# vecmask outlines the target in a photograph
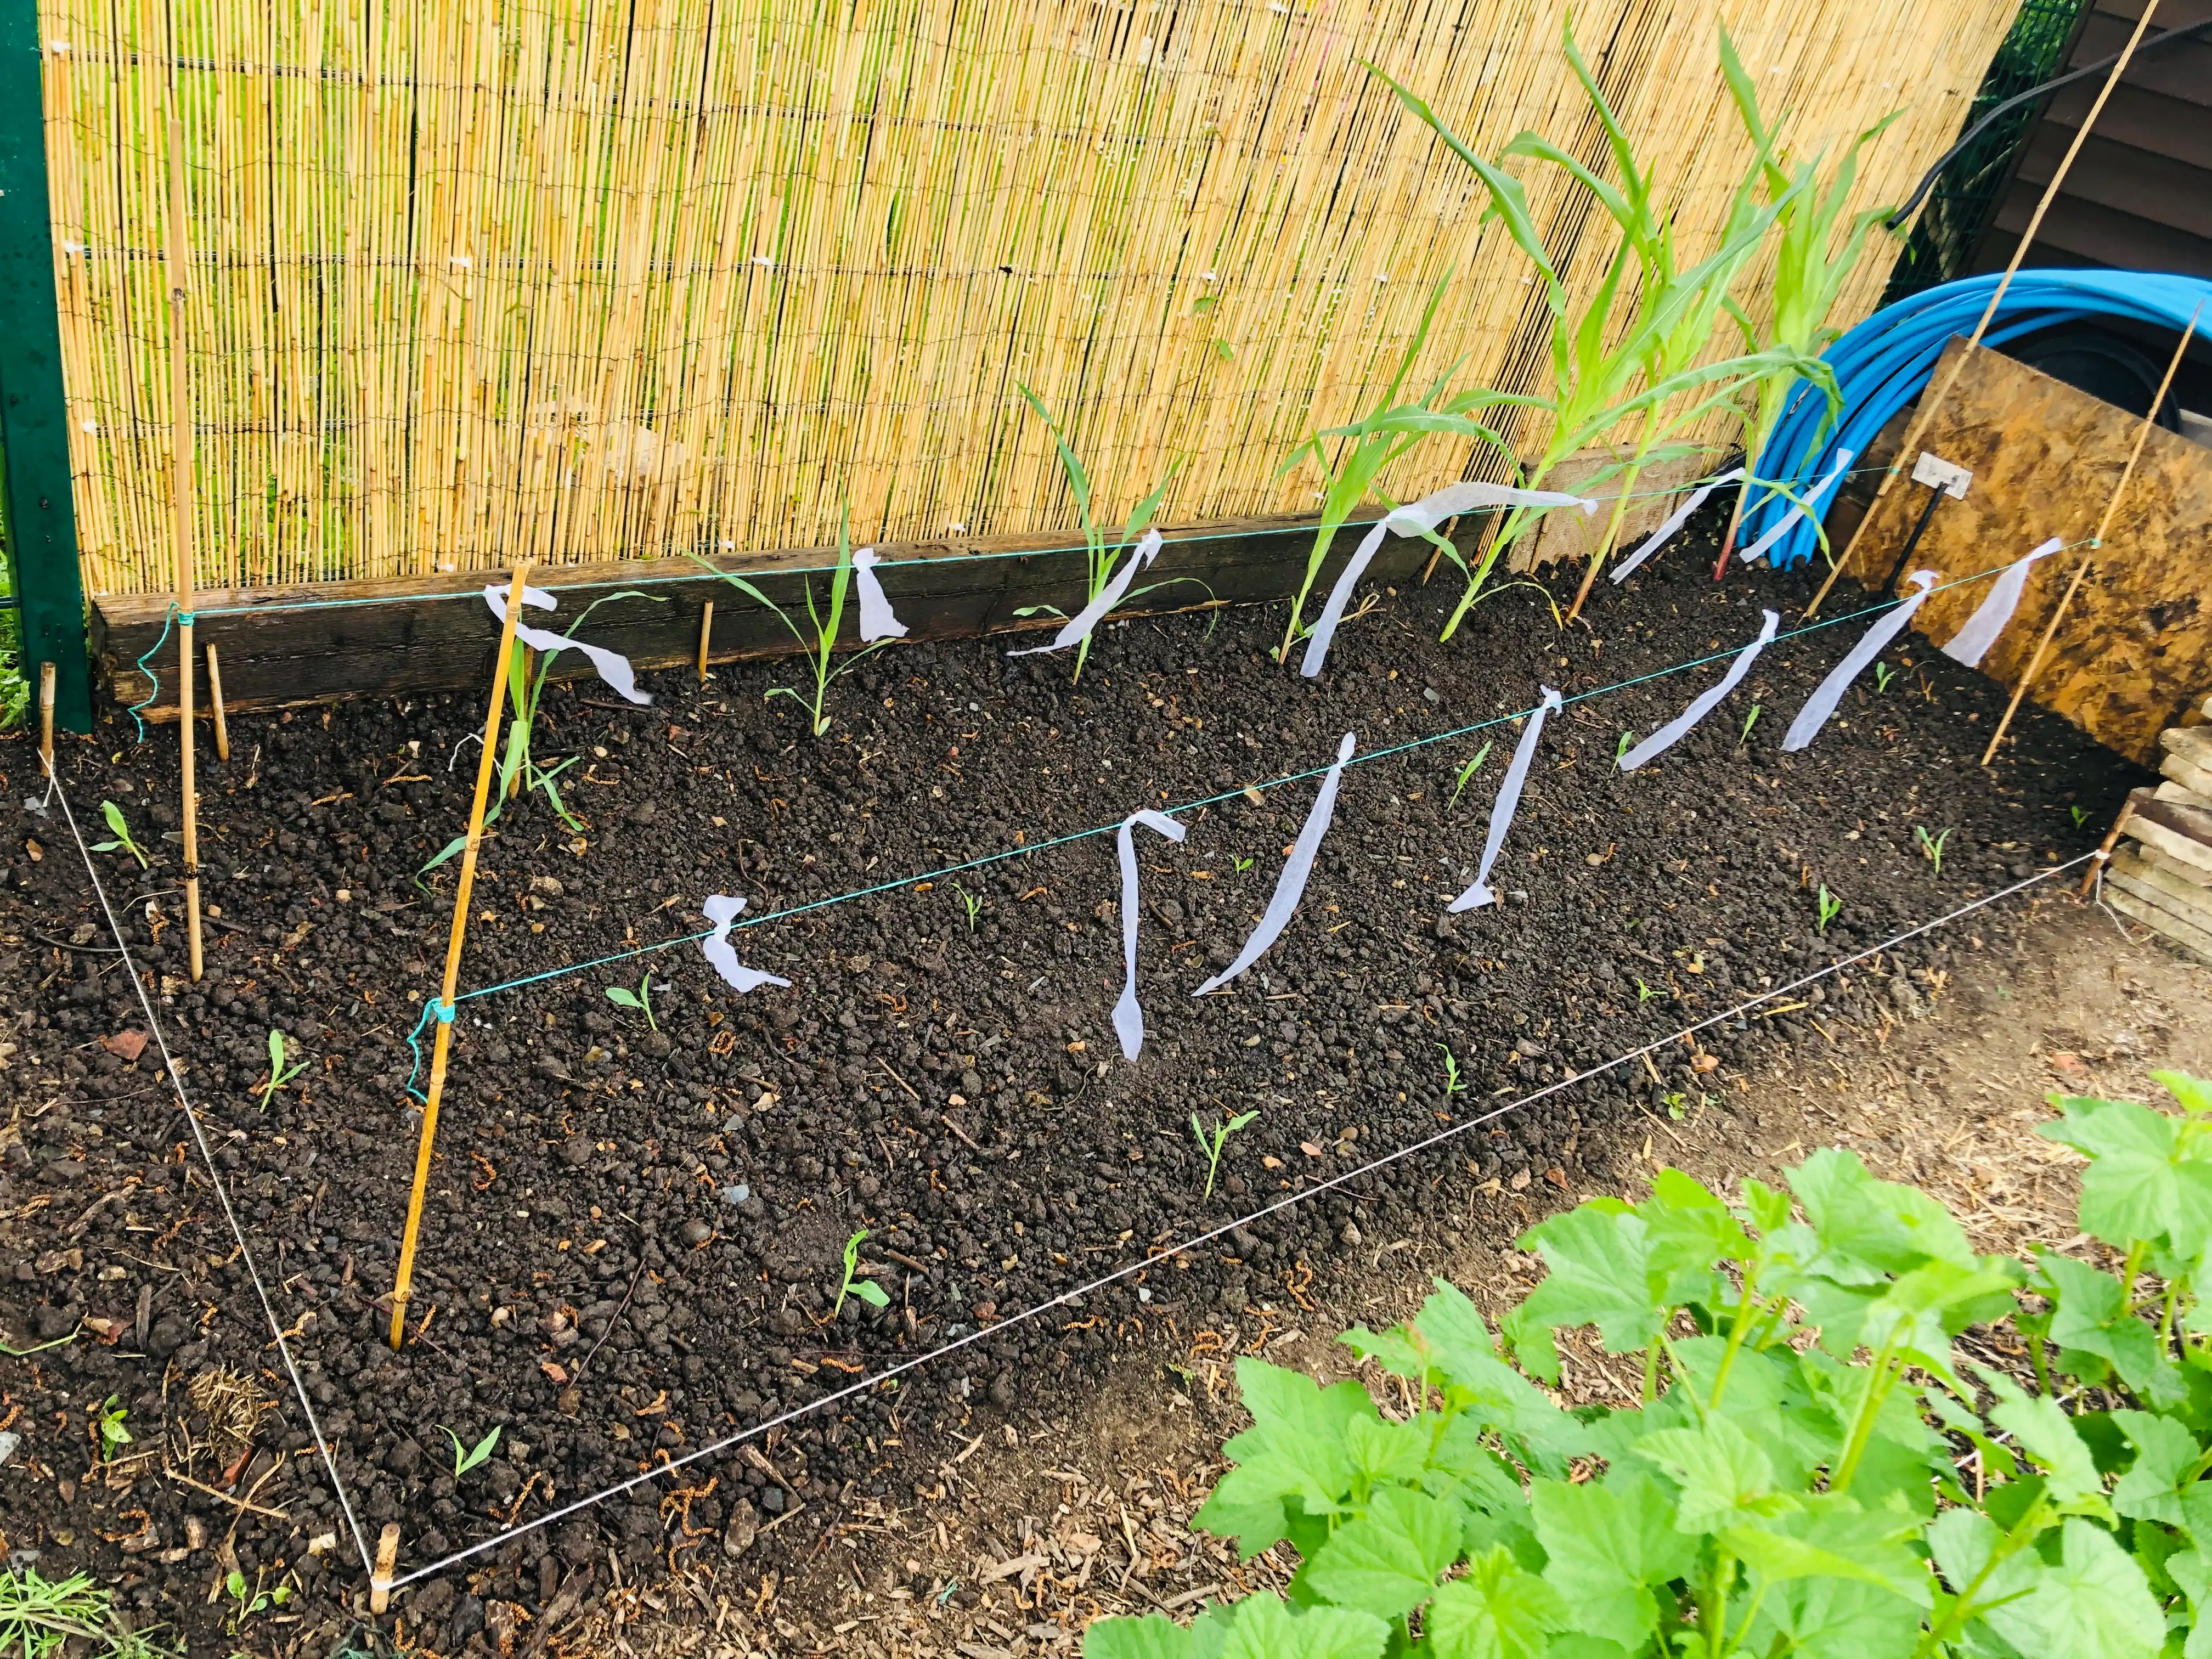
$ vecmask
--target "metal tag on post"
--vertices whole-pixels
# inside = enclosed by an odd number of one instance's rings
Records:
[[[1964,500],[1972,478],[1972,472],[1923,449],[1920,453],[1911,475],[1914,482],[1935,489],[1940,489],[1955,500]]]

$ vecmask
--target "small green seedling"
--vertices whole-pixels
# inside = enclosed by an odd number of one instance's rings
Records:
[[[1762,704],[1753,702],[1742,724],[1739,738],[1739,750],[1747,746],[1748,738],[1762,709]]]
[[[113,839],[92,845],[91,851],[125,851],[134,857],[143,870],[149,866],[149,860],[144,851],[131,836],[120,808],[112,800],[102,800],[101,812],[113,836]]]
[[[1897,672],[1884,662],[1877,660],[1874,665],[1873,672],[1877,683],[1878,692],[1885,692],[1887,686],[1895,677]]]
[[[1255,860],[1251,857],[1231,855],[1231,861],[1235,871],[1241,873],[1249,869]]]
[[[848,1241],[843,1250],[843,1277],[832,1316],[833,1319],[840,1313],[848,1296],[855,1296],[870,1306],[879,1310],[888,1306],[889,1297],[886,1292],[872,1279],[859,1276],[859,1247],[868,1234],[868,1230],[857,1231]]]
[[[234,1635],[245,1621],[269,1609],[284,1606],[291,1597],[291,1587],[281,1584],[265,1592],[260,1589],[261,1577],[259,1571],[251,1586],[240,1571],[234,1568],[228,1572],[223,1581],[224,1592],[231,1598],[234,1607],[226,1628]]]
[[[486,1436],[473,1447],[465,1448],[453,1430],[441,1426],[441,1431],[446,1432],[452,1444],[454,1462],[453,1476],[457,1481],[491,1456],[501,1437],[501,1425],[495,1425]]]
[[[1843,902],[1823,885],[1819,888],[1816,901],[1818,912],[1817,932],[1824,936],[1827,927],[1843,909]]]
[[[2087,820],[2088,815],[2085,810],[2078,805],[2072,805],[2068,809],[2073,823],[2077,828],[2082,826]]]
[[[1454,805],[1471,779],[1482,765],[1493,747],[1492,742],[1486,742],[1473,757],[1462,766],[1457,775],[1455,784],[1448,806]]]
[[[1931,863],[1934,873],[1940,877],[1944,847],[1952,830],[1949,827],[1931,837],[1925,825],[1915,825],[1915,837],[1923,856]]]
[[[269,1078],[259,1088],[261,1109],[268,1111],[273,1095],[307,1068],[306,1060],[286,1067],[286,1039],[281,1031],[272,1029],[268,1038]]]
[[[1616,764],[1625,759],[1634,741],[1635,734],[1632,730],[1624,730],[1620,736],[1616,749]]]
[[[134,1438],[125,1425],[126,1409],[121,1405],[118,1395],[110,1395],[97,1411],[94,1425],[100,1462],[110,1462],[121,1447],[131,1443]]]
[[[1465,1091],[1468,1086],[1461,1078],[1459,1064],[1449,1045],[1440,1043],[1437,1045],[1443,1054],[1445,1076],[1445,1093],[1447,1097],[1455,1093]]]
[[[609,1000],[618,1006],[643,1013],[651,1030],[657,1033],[659,1029],[650,1000],[651,987],[649,972],[641,976],[638,988],[635,992],[624,987],[612,986],[605,988],[605,994]]]
[[[1644,981],[1639,976],[1636,981],[1638,990],[1638,999],[1640,1005],[1659,994]]]
[[[978,917],[983,907],[983,900],[979,895],[971,894],[956,882],[950,884],[960,899],[971,934],[976,931]]]
[[[1189,1121],[1200,1148],[1208,1158],[1208,1170],[1203,1194],[1209,1199],[1218,1175],[1218,1167],[1228,1139],[1259,1116],[1257,1109],[1233,1115],[1217,1126],[1210,1136],[1194,1112]]]

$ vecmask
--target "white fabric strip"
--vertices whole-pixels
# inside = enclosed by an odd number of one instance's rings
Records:
[[[1740,559],[1750,563],[1764,556],[1791,526],[1809,510],[1818,514],[1823,508],[1827,495],[1837,484],[1854,458],[1854,451],[1838,448],[1832,469],[1804,494],[1801,503],[1793,503],[1791,510],[1751,546],[1740,553]]]
[[[1906,580],[1920,590],[1873,626],[1838,666],[1821,683],[1793,721],[1781,746],[1784,752],[1800,751],[1811,743],[1834,711],[1846,689],[1910,623],[1936,579],[1936,572],[1923,569],[1913,572]]]
[[[860,635],[863,642],[906,636],[908,629],[897,620],[874,571],[878,558],[873,548],[863,548],[853,555],[853,564],[860,602]]]
[[[1139,872],[1133,848],[1133,828],[1140,823],[1178,844],[1186,835],[1186,826],[1155,811],[1142,808],[1125,819],[1117,830],[1117,849],[1121,884],[1121,902],[1125,964],[1125,986],[1113,1012],[1113,1022],[1126,1059],[1134,1060],[1141,1052],[1145,1034],[1143,1015],[1136,991],[1136,956],[1140,897]]]
[[[604,682],[630,702],[643,705],[653,702],[652,696],[636,689],[632,666],[626,655],[544,630],[518,625],[515,637],[528,647],[547,654],[570,649],[583,652]],[[506,611],[506,590],[496,586],[487,586],[483,592],[494,617],[504,623]],[[556,609],[556,599],[543,590],[525,587],[525,605],[547,610]]]
[[[2015,612],[2032,563],[2063,549],[2063,539],[2053,537],[2004,569],[1973,615],[1948,644],[1941,647],[1944,653],[1967,667],[1978,667],[1989,648],[1996,641]]]
[[[1615,565],[1610,578],[1615,584],[1620,583],[1678,532],[1717,489],[1743,477],[1743,468],[1737,467],[1699,486],[1632,554]]]
[[[1474,881],[1448,908],[1455,914],[1495,902],[1496,895],[1486,884],[1508,833],[1548,713],[1563,706],[1560,691],[1543,685],[1540,703],[1529,717],[1496,799],[1489,821],[1484,851]]]
[[[1765,610],[1762,629],[1754,641],[1738,653],[1721,681],[1693,700],[1679,717],[1622,756],[1618,765],[1624,773],[1637,770],[1686,735],[1740,684],[1765,646],[1772,641],[1779,623],[1777,611]]]
[[[1090,635],[1092,630],[1123,599],[1137,573],[1152,563],[1162,548],[1162,537],[1157,530],[1147,532],[1122,567],[1089,605],[1063,625],[1049,645],[1009,652],[1009,657],[1055,652],[1077,644]]]
[[[1417,502],[1397,507],[1369,529],[1337,580],[1314,628],[1300,668],[1304,678],[1318,675],[1334,636],[1359,581],[1381,544],[1385,530],[1401,537],[1427,533],[1445,518],[1480,509],[1501,507],[1579,507],[1586,514],[1595,513],[1601,503],[1591,499],[1559,492],[1525,489],[1488,483],[1461,481],[1444,487]]]
[[[747,903],[744,897],[717,894],[708,896],[702,907],[703,914],[715,927],[714,936],[702,942],[703,953],[722,978],[742,994],[766,984],[788,988],[790,981],[742,965],[728,937],[732,925]]]
[[[1260,921],[1231,966],[1198,988],[1194,995],[1203,995],[1246,972],[1283,933],[1304,894],[1321,842],[1330,824],[1343,768],[1356,747],[1355,734],[1348,732],[1341,739],[1336,760],[1326,773],[1313,805],[1295,841],[1274,892]]]

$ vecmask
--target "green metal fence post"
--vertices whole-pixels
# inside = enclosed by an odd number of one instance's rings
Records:
[[[90,731],[90,678],[72,496],[67,411],[64,392],[44,132],[37,0],[0,0],[0,458],[4,458],[7,546],[19,599],[23,671],[35,683],[38,663],[52,660],[57,666],[57,725],[79,732]]]

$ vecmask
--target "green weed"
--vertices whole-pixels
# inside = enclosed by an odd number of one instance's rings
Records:
[[[650,1030],[657,1033],[659,1030],[651,1003],[650,971],[642,975],[635,992],[620,985],[605,988],[605,995],[616,1006],[642,1013],[647,1019]]]

